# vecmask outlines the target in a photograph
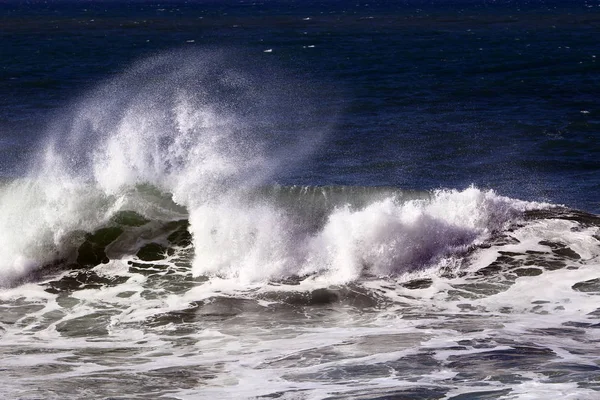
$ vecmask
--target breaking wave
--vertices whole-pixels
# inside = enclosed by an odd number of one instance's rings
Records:
[[[194,252],[192,270],[195,275],[213,275],[251,282],[297,276],[319,276],[333,282],[348,282],[367,275],[389,276],[435,265],[489,239],[528,210],[547,206],[523,202],[474,188],[427,192],[405,191],[396,188],[279,186],[275,183],[321,147],[335,121],[335,112],[322,105],[311,86],[285,76],[271,67],[258,64],[252,66],[242,57],[219,51],[177,51],[144,60],[71,105],[52,125],[27,175],[3,187],[0,196],[0,282],[6,286],[55,261],[80,264],[103,262],[112,254],[116,257],[133,256],[144,246],[155,241],[168,245],[166,238],[184,226]],[[127,212],[138,222],[132,224],[122,222]]]

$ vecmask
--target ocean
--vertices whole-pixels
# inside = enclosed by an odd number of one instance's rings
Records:
[[[261,1],[7,1],[0,3],[0,392],[6,399],[502,399],[600,399],[600,18],[599,0],[563,1],[406,0],[402,1],[267,0]]]

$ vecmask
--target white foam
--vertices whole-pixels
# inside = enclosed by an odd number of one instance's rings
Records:
[[[280,315],[281,304],[243,311],[232,318],[210,319],[210,299],[215,296],[230,296],[251,301],[257,293],[273,290],[308,290],[328,284],[324,273],[322,283],[310,278],[294,286],[269,286],[259,282],[214,278],[179,295],[143,286],[144,281],[131,280],[119,286],[80,290],[68,296],[78,301],[42,332],[35,326],[49,310],[56,310],[55,296],[44,292],[36,284],[1,291],[9,301],[25,296],[46,305],[45,309],[31,314],[29,326],[8,326],[2,342],[12,348],[51,349],[53,353],[37,358],[12,355],[5,358],[5,368],[20,369],[70,364],[71,369],[41,376],[20,376],[2,389],[11,394],[28,384],[46,386],[58,380],[69,383],[94,382],[100,372],[107,382],[122,384],[125,391],[137,390],[139,382],[122,377],[128,374],[162,373],[168,367],[179,372],[209,371],[210,378],[170,394],[180,398],[206,398],[229,395],[247,399],[281,392],[283,398],[294,398],[300,389],[306,398],[322,398],[335,395],[352,397],[362,393],[390,394],[417,388],[446,387],[446,398],[469,393],[505,390],[504,399],[563,397],[594,399],[596,392],[572,382],[561,382],[565,375],[553,375],[557,372],[581,373],[582,379],[595,379],[600,332],[593,328],[578,328],[574,334],[565,322],[597,323],[597,318],[585,314],[597,308],[597,295],[571,290],[573,283],[598,277],[598,228],[584,228],[569,220],[533,220],[509,233],[521,242],[474,250],[499,256],[501,250],[523,252],[529,249],[550,252],[550,248],[537,242],[551,239],[573,248],[587,249],[588,254],[568,265],[579,269],[564,268],[533,277],[521,277],[502,293],[473,298],[451,299],[446,291],[454,285],[469,282],[463,278],[447,278],[419,271],[408,276],[428,276],[434,281],[429,289],[409,290],[389,279],[361,281],[367,287],[395,302],[384,309],[358,313],[341,307],[290,307]],[[497,213],[530,206],[472,188],[465,191],[440,192],[427,201],[405,204],[384,200],[354,211],[344,207],[334,212],[351,219],[355,213],[373,212],[401,222],[418,224],[423,215],[464,227],[476,227],[483,234],[504,221]],[[97,312],[112,312],[107,337],[63,337],[55,327],[79,317],[92,319]],[[192,321],[152,326],[153,317],[180,310],[189,310]],[[535,354],[519,365],[519,357],[500,356],[523,347],[547,350],[531,368]],[[129,275],[126,262],[116,261],[93,269],[99,275]],[[473,205],[482,215],[462,218],[448,211],[460,203]],[[261,221],[273,213],[273,206],[255,206],[253,214]],[[110,351],[124,348],[136,354],[135,361]],[[433,361],[437,364],[418,372],[401,368],[413,362],[422,369]],[[470,367],[467,361],[482,359],[481,370]],[[252,218],[246,217],[239,226],[253,226]],[[190,302],[202,302],[198,312],[190,308]],[[119,297],[118,292],[136,292],[128,297]],[[329,223],[308,237],[317,237]],[[155,290],[148,299],[140,293]],[[468,268],[466,272],[482,267],[479,263]],[[538,311],[535,301],[546,301]],[[104,396],[105,385],[95,387]],[[467,310],[457,307],[466,303],[472,307]],[[341,380],[336,377],[348,373],[349,379]],[[488,256],[471,259],[476,264]],[[230,222],[242,217],[234,213]]]
[[[431,199],[400,202],[394,197],[372,203],[361,209],[353,209],[349,206],[338,208],[330,214],[325,225],[317,232],[309,232],[282,210],[267,204],[251,205],[229,201],[217,206],[206,206],[191,210],[190,229],[194,237],[197,255],[194,264],[195,275],[211,274],[253,282],[296,275],[318,274],[329,283],[344,283],[358,279],[367,273],[379,276],[397,275],[436,265],[471,246],[485,241],[492,232],[501,230],[525,209],[545,206],[540,204],[522,202],[499,196],[492,191],[483,191],[472,187],[462,191],[437,191]]]

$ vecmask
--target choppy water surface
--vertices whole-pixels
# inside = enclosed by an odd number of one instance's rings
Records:
[[[7,399],[74,398],[490,399],[597,398],[600,390],[599,336],[600,252],[597,40],[599,15],[597,1],[574,5],[534,2],[527,4],[464,2],[440,5],[419,2],[358,4],[277,2],[258,3],[100,3],[0,4],[1,44],[5,58],[0,90],[0,355],[0,391]]]
[[[288,270],[288,276],[250,282],[243,272],[226,269],[209,276],[193,270],[205,262],[191,246],[187,220],[171,223],[144,220],[128,212],[107,224],[123,231],[108,246],[99,243],[110,227],[88,236],[76,253],[76,264],[49,266],[25,283],[2,290],[2,348],[4,377],[1,391],[27,398],[54,396],[128,398],[136,397],[193,398],[199,397],[368,398],[395,396],[402,398],[535,398],[560,394],[592,399],[597,395],[599,374],[597,341],[600,322],[596,299],[600,286],[597,276],[600,226],[598,217],[570,210],[544,207],[518,213],[503,229],[482,234],[485,239],[432,257],[423,269],[378,278],[369,272],[387,262],[347,248],[335,257],[357,257],[362,269],[354,279],[346,278],[353,260],[302,277]],[[438,218],[434,229],[408,235],[409,231],[423,229],[423,219],[432,218],[433,209],[452,199],[466,208],[472,201],[478,208],[510,200],[470,188],[466,192],[437,193],[426,199],[395,202],[401,214],[411,212],[418,222],[404,226],[405,242],[395,245],[401,234],[387,235],[394,218],[380,227],[361,226],[364,236],[349,238],[340,233],[335,239],[360,249],[383,249],[392,245],[414,252],[410,261],[423,256],[423,247],[439,246],[444,236],[434,237],[447,218]],[[98,244],[91,254],[118,254],[126,248],[129,254],[91,268],[88,244]],[[347,215],[350,220],[365,212],[375,213],[384,200]],[[260,235],[258,227],[246,235]],[[327,189],[312,189],[326,196]],[[378,229],[374,236],[363,231]],[[335,219],[330,217],[322,231]],[[131,243],[132,232],[139,241]],[[487,222],[498,215],[486,215]]]

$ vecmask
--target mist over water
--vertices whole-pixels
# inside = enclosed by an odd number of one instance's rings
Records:
[[[124,186],[147,182],[174,194],[176,201],[187,205],[208,201],[217,194],[257,187],[309,155],[322,140],[333,119],[316,114],[315,102],[307,88],[308,82],[300,84],[282,74],[275,67],[249,59],[242,51],[238,55],[234,50],[222,51],[181,50],[165,53],[137,63],[120,76],[109,81],[72,106],[72,111],[51,129],[51,142],[47,152],[58,155],[70,173],[93,180],[106,193],[115,193]]]

